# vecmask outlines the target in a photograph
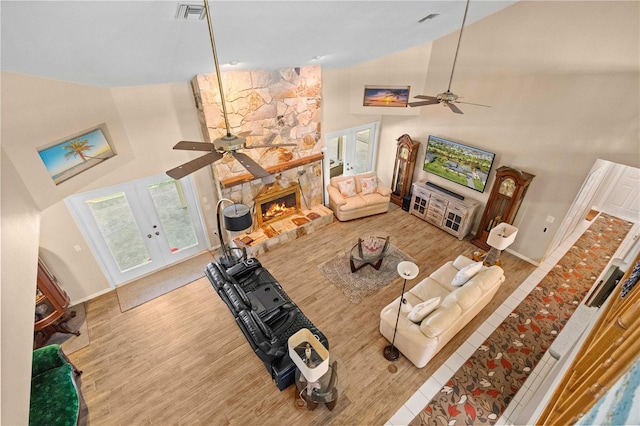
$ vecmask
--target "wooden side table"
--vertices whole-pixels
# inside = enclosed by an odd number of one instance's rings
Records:
[[[59,287],[55,278],[46,267],[43,262],[39,260],[38,264],[37,281],[37,291],[35,303],[34,335],[36,348],[44,345],[51,336],[56,332],[72,334],[79,336],[80,332],[69,329],[66,322],[76,315],[75,311],[67,312],[69,304],[69,296]]]
[[[486,263],[485,264],[484,260],[487,254],[487,252],[481,251],[474,251],[472,255],[472,259],[477,262],[482,261],[485,266],[491,266]],[[502,264],[501,259],[498,259],[495,264],[496,265],[502,267]]]

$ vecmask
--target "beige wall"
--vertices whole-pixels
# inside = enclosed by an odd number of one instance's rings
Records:
[[[2,263],[0,279],[1,323],[0,341],[1,353],[1,371],[0,388],[2,413],[0,420],[1,425],[22,425],[28,423],[29,398],[31,370],[31,357],[33,341],[33,323],[35,308],[34,303],[38,253],[38,237],[40,225],[38,210],[14,166],[7,158],[3,149],[0,153],[1,187],[1,259]]]
[[[377,169],[383,179],[389,183],[392,173],[396,139],[405,132],[422,143],[418,158],[422,162],[428,137],[431,133],[497,153],[494,169],[502,165],[516,167],[536,175],[515,222],[521,231],[511,249],[532,260],[540,260],[592,165],[599,158],[636,167],[640,166],[639,122],[640,113],[639,4],[635,2],[520,2],[465,28],[452,88],[464,101],[492,105],[488,108],[459,104],[465,115],[458,115],[439,105],[421,107],[419,117],[387,115],[382,116],[380,145]],[[423,93],[433,95],[446,90],[458,36],[454,33],[434,42],[429,54],[429,70],[414,70],[426,74]],[[326,130],[335,128],[328,121],[339,108],[338,96],[330,97],[332,86],[347,87],[351,70],[327,70],[325,86]],[[485,204],[493,179],[493,172],[487,190],[482,194],[423,172],[421,163],[416,165],[415,180],[427,179]],[[344,124],[368,122],[371,118],[351,114],[343,110],[337,120]],[[410,63],[418,48],[395,54],[393,63]],[[373,67],[384,67],[384,58],[368,63]],[[555,217],[554,224],[544,222],[549,215]]]

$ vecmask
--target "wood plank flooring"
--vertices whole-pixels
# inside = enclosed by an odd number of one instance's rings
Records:
[[[391,242],[417,260],[420,270],[418,278],[407,283],[409,289],[445,262],[461,254],[469,256],[476,248],[468,240],[461,241],[392,205],[388,213],[344,223],[339,222],[262,254],[259,259],[279,281],[288,294],[330,341],[330,351],[343,361],[340,380],[346,381],[346,386],[334,410],[330,412],[322,405],[310,412],[295,405],[295,385],[280,392],[240,331],[228,309],[216,294],[206,278],[201,279],[121,314],[115,291],[87,302],[87,315],[91,345],[70,355],[70,359],[82,370],[82,391],[89,411],[88,420],[91,425],[143,424],[166,425],[191,424],[236,425],[328,424],[342,425],[380,425],[385,423],[396,411],[510,294],[536,267],[505,252],[502,257],[506,281],[492,302],[423,369],[418,369],[402,356],[396,362],[398,373],[391,374],[381,352],[388,343],[379,333],[379,311],[400,294],[402,282],[400,278],[359,304],[353,304],[317,270],[317,265],[350,248],[361,235],[391,236]]]

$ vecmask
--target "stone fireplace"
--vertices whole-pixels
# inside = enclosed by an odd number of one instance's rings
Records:
[[[321,135],[321,66],[315,65],[268,70],[230,71],[221,74],[231,133],[246,135],[247,147],[238,149],[266,170],[271,176],[258,180],[232,156],[228,155],[212,164],[213,176],[220,196],[252,207],[254,224],[252,228],[232,238],[232,244],[246,248],[250,255],[256,255],[280,244],[298,238],[332,222],[334,214],[324,206],[323,151],[324,143]],[[217,78],[214,74],[200,74],[191,81],[204,140],[210,142],[226,133]]]
[[[288,188],[283,188],[277,183],[265,186],[255,199],[257,226],[261,228],[265,225],[276,220],[280,220],[300,212],[301,211],[300,196],[300,190],[297,183],[292,183]]]

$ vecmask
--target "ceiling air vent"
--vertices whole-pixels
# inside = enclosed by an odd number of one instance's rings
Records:
[[[185,19],[183,20],[192,19],[196,19],[196,18],[201,20],[205,18],[205,9],[203,5],[187,4],[179,4],[175,17],[175,19]]]

